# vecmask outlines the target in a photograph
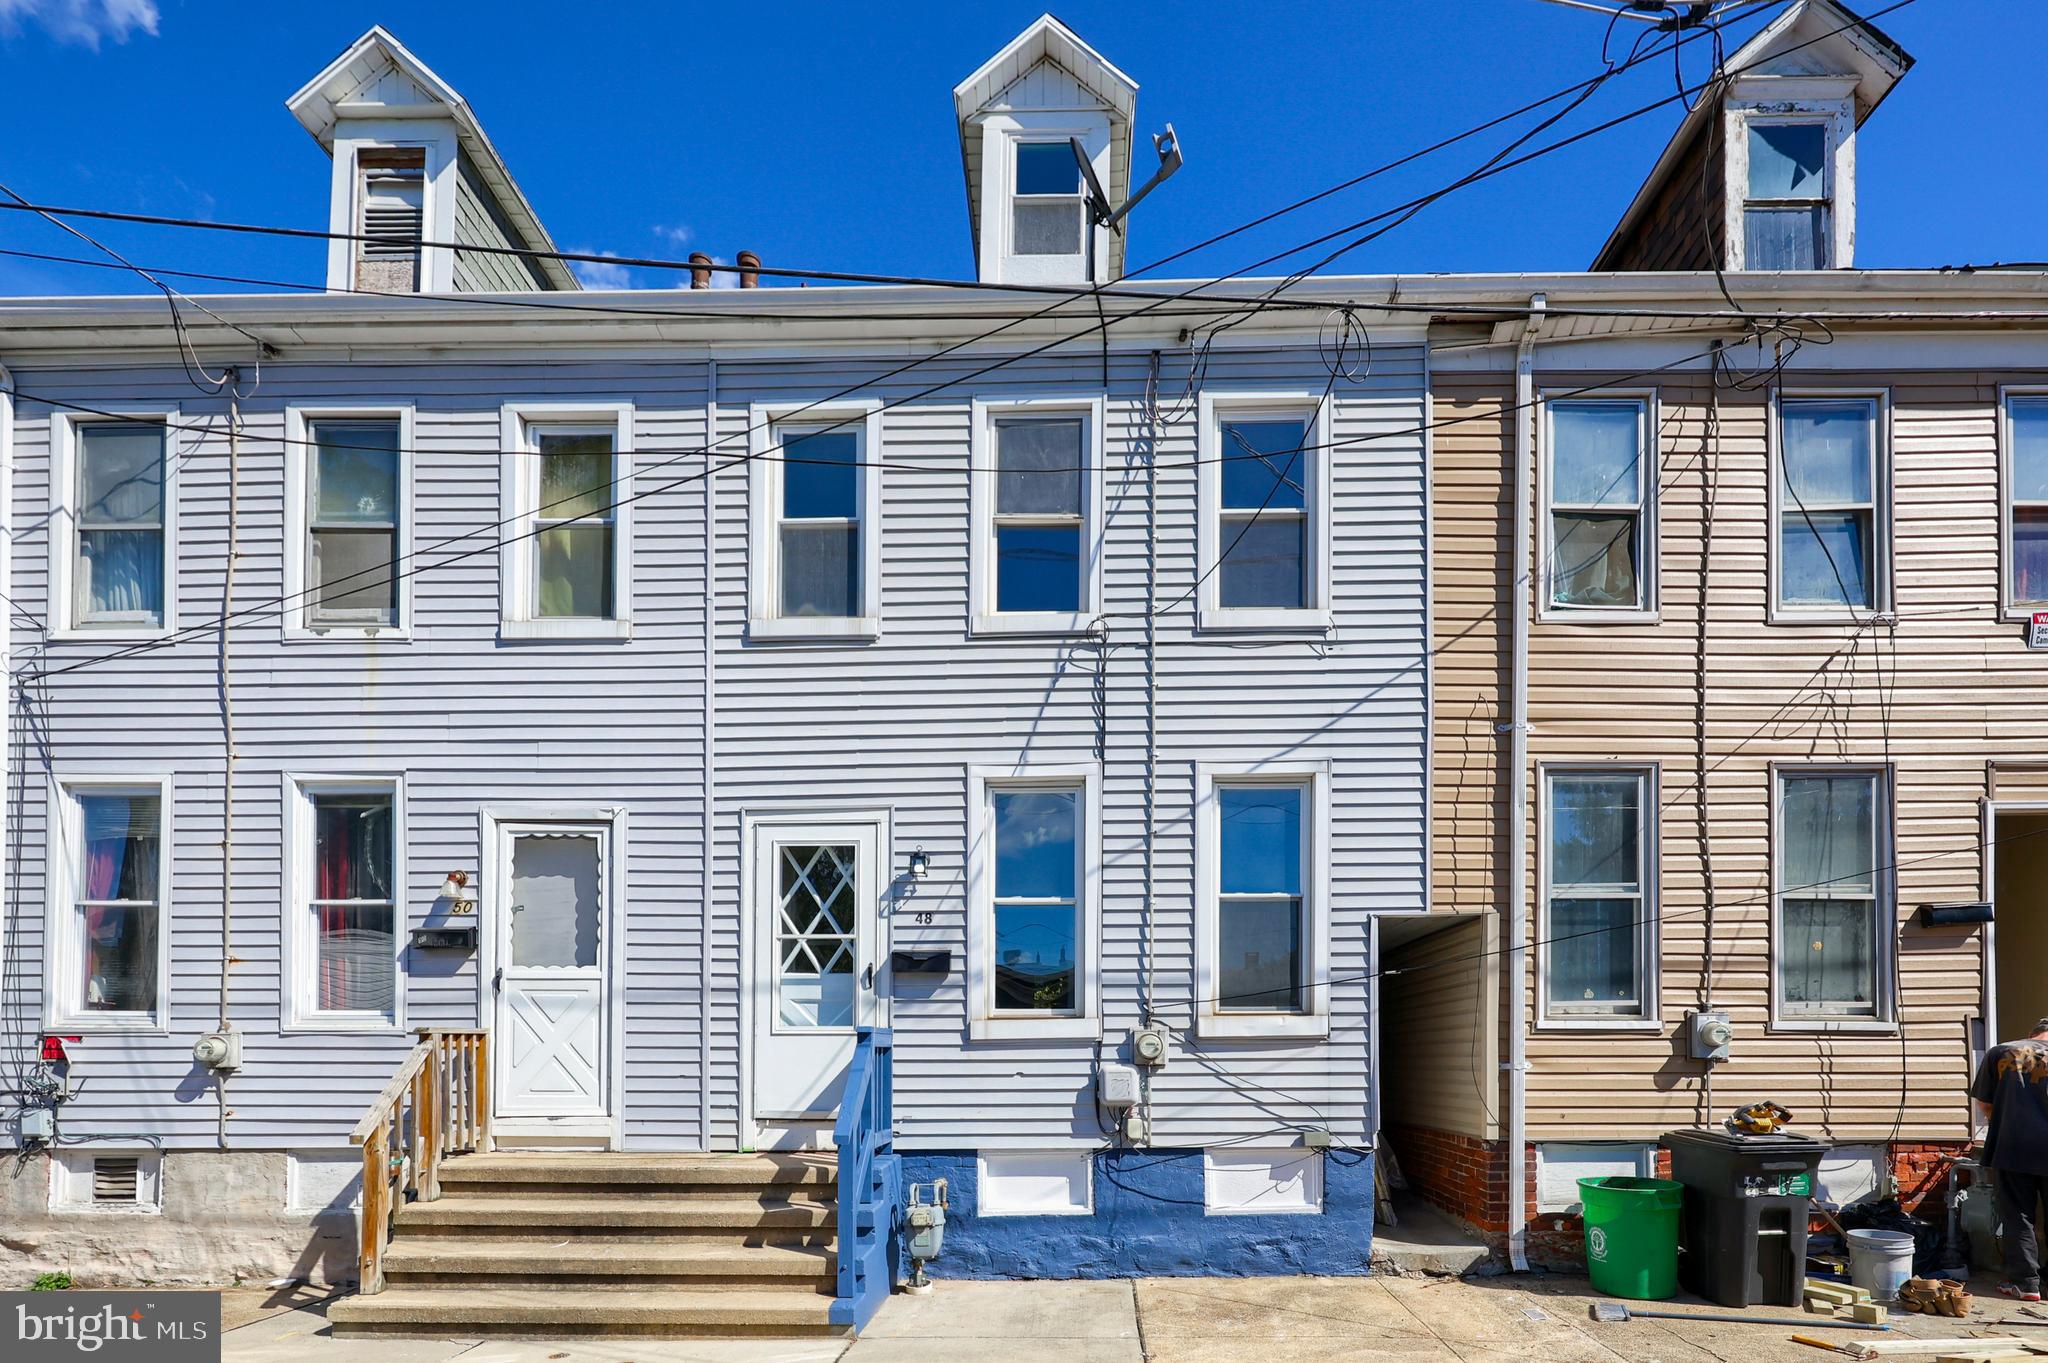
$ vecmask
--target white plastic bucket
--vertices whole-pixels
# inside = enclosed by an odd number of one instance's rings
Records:
[[[1901,1232],[1871,1229],[1847,1231],[1852,1283],[1870,1291],[1873,1301],[1887,1303],[1897,1300],[1900,1288],[1913,1274],[1914,1241],[1911,1235]]]

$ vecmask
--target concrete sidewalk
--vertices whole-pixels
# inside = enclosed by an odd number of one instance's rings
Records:
[[[1644,1320],[1595,1325],[1587,1308],[1601,1298],[1581,1279],[1536,1276],[1469,1279],[1377,1276],[1368,1278],[1143,1279],[1090,1282],[942,1282],[930,1297],[895,1296],[858,1340],[663,1341],[626,1338],[585,1342],[335,1339],[327,1334],[320,1301],[309,1295],[230,1292],[224,1314],[226,1363],[739,1363],[1424,1363],[1820,1363],[1832,1356],[1791,1342],[1787,1326]],[[1982,1281],[1977,1310],[1969,1321],[1895,1315],[1895,1334],[1949,1340],[2003,1333],[2048,1341],[2048,1328],[1998,1330],[1995,1323],[2018,1314]],[[1721,1308],[1684,1301],[1640,1304],[1662,1310],[1710,1312]],[[1846,1342],[1870,1335],[1808,1327],[1804,1332]],[[1795,1308],[1757,1308],[1751,1316],[1801,1316]]]

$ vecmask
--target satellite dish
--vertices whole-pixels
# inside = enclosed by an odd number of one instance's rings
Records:
[[[1141,200],[1181,168],[1183,160],[1174,126],[1169,122],[1163,133],[1152,136],[1159,164],[1152,176],[1120,206],[1112,210],[1080,137],[1070,137],[1070,144],[1083,178],[1091,221],[1097,226],[1117,231],[1121,222]]]

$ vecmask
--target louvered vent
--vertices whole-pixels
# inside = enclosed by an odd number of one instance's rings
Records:
[[[100,1156],[93,1159],[93,1203],[98,1204],[133,1204],[138,1200],[139,1184],[139,1158],[132,1156]]]
[[[424,151],[418,148],[361,149],[357,155],[360,215],[357,231],[366,239],[358,243],[358,287],[416,289],[417,266],[424,225]]]

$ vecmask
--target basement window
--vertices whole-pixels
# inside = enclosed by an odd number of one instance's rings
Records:
[[[1322,1211],[1324,1151],[1296,1147],[1273,1149],[1209,1149],[1204,1152],[1204,1215],[1318,1214]]]
[[[1537,1212],[1574,1215],[1582,1212],[1581,1178],[1602,1177],[1656,1177],[1656,1147],[1642,1144],[1545,1142],[1536,1144]]]
[[[53,1210],[104,1213],[155,1213],[161,1210],[161,1155],[154,1151],[59,1151],[52,1167],[51,1205]]]
[[[358,236],[354,288],[379,292],[415,292],[419,291],[421,247],[424,235],[425,149],[420,147],[364,148],[357,150],[357,218],[354,229]]]

